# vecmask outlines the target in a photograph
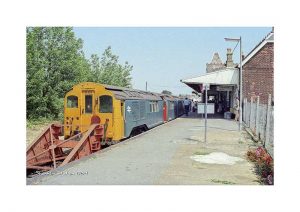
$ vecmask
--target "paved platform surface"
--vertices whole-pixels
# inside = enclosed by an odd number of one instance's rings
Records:
[[[204,141],[204,120],[194,115],[187,117],[182,117],[157,127],[147,132],[113,146],[103,152],[99,152],[84,160],[75,162],[50,173],[45,174],[27,180],[27,184],[66,185],[161,185],[177,185],[238,184],[243,185],[258,184],[257,177],[253,172],[253,164],[246,160],[245,155],[247,150],[253,143],[245,138],[246,134],[238,132],[238,124],[232,120],[216,119],[208,119],[208,138],[206,144]],[[215,156],[227,156],[217,160],[227,159],[234,157],[240,159],[233,164],[204,163],[194,160],[195,156],[204,157]]]

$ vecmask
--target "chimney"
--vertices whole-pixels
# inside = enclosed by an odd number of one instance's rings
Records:
[[[227,49],[227,54],[226,67],[234,67],[234,65],[232,57],[233,54],[230,48]]]

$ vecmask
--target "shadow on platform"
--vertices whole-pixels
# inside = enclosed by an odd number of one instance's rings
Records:
[[[203,119],[205,118],[204,114],[199,114],[196,112],[189,112],[187,117],[184,113],[180,118],[191,118],[191,119],[195,118],[199,119]],[[207,117],[209,119],[223,119],[225,120],[232,121],[230,120],[234,121],[234,119],[226,119],[224,118],[224,114],[220,114],[216,113],[217,114],[208,114]]]
[[[225,119],[223,115],[224,114],[211,114],[207,116],[208,120],[208,129],[213,129],[229,131],[239,131],[238,128],[238,122],[237,122],[233,119]],[[188,116],[184,115],[183,115],[179,118],[188,119],[198,119],[204,121],[204,119],[205,119],[203,114],[198,114],[195,112],[190,112]],[[204,124],[200,126],[197,126],[197,128],[203,128],[205,127]],[[220,121],[222,122],[219,122]]]

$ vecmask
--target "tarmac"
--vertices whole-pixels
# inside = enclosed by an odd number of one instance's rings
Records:
[[[255,185],[259,184],[258,178],[254,172],[254,164],[246,160],[246,153],[248,148],[256,145],[247,136],[245,131],[238,132],[238,123],[233,120],[228,120],[220,118],[208,118],[207,140],[204,142],[204,119],[195,114],[191,114],[189,117],[183,116],[164,124],[154,128],[142,134],[119,143],[94,154],[82,160],[73,162],[54,171],[44,173],[32,178],[27,178],[27,185]]]

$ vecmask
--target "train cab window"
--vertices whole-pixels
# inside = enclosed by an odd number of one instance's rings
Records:
[[[113,111],[113,102],[112,97],[107,95],[102,95],[104,96],[100,96],[99,99],[100,104],[99,107],[99,112],[102,113],[112,113]]]
[[[67,99],[67,108],[78,108],[78,97],[76,96],[68,96]]]
[[[85,113],[92,113],[92,98],[93,100],[92,96],[93,95],[85,95]]]

